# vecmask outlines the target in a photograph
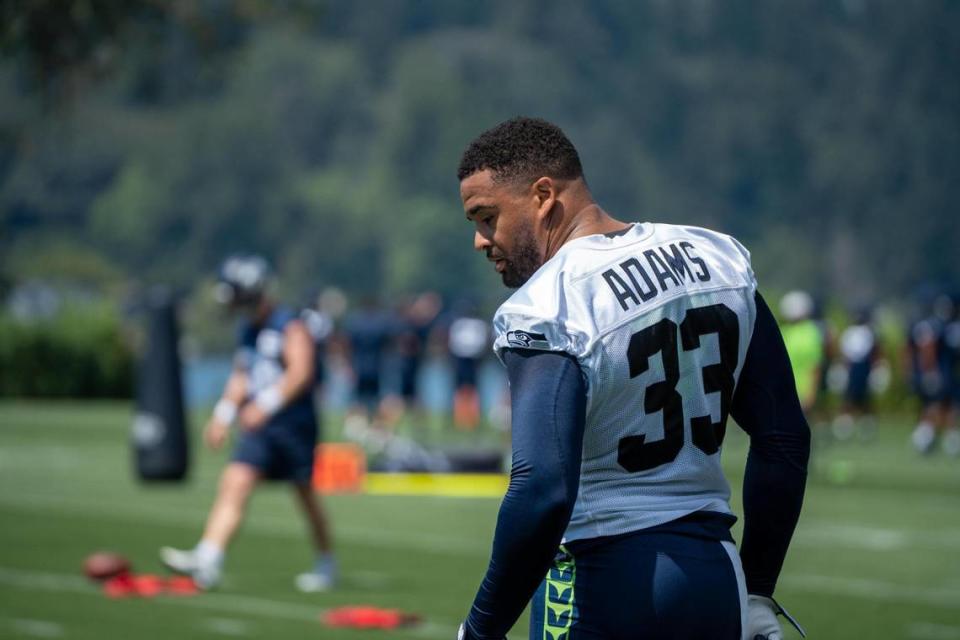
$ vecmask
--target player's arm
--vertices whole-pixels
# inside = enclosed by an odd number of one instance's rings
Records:
[[[279,386],[283,405],[300,396],[313,386],[315,365],[315,343],[304,323],[298,319],[289,323],[285,330],[285,342],[284,351],[285,373],[277,384]]]
[[[289,402],[306,392],[313,386],[315,362],[314,342],[303,322],[298,319],[287,324],[284,333],[284,346],[283,357],[285,368],[284,373],[276,383],[257,392],[250,402],[246,403],[241,410],[240,417],[242,425],[247,428],[259,428],[273,415],[284,408]]]
[[[753,333],[731,407],[731,415],[750,436],[750,445],[743,486],[744,529],[740,553],[748,592],[752,597],[771,598],[802,506],[810,447],[810,432],[799,401],[788,355],[776,321],[762,297],[758,292],[755,297],[757,314]]]
[[[236,418],[239,410],[247,395],[247,375],[241,367],[235,367],[228,378],[220,398],[215,406],[211,417],[204,430],[204,440],[211,449],[219,449],[226,441],[229,430]]]
[[[465,637],[482,639],[503,638],[516,621],[544,577],[554,557],[570,518],[577,495],[586,407],[586,384],[577,360],[565,353],[507,349],[503,356],[510,382],[512,417],[512,466],[509,488],[500,508],[489,566],[464,626]]]

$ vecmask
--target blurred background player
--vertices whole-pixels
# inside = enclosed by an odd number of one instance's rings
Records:
[[[399,395],[392,397],[390,415],[393,424],[412,414],[418,428],[423,426],[425,419],[419,397],[419,376],[433,329],[442,306],[442,300],[437,292],[427,291],[416,296],[400,309],[394,340],[396,350],[399,379]]]
[[[453,417],[455,427],[462,430],[473,430],[478,426],[480,419],[480,403],[478,391],[478,375],[480,363],[487,352],[489,341],[488,322],[480,318],[475,304],[464,299],[457,306],[454,318],[449,326],[448,345],[454,371]]]
[[[352,404],[345,421],[345,434],[355,440],[363,440],[372,435],[368,430],[369,426],[379,430],[385,427],[380,407],[382,388],[381,379],[386,351],[390,345],[395,323],[388,314],[381,309],[373,296],[365,296],[357,310],[347,315],[345,325],[347,359],[350,364],[354,386]]]
[[[314,342],[304,322],[290,311],[275,304],[266,293],[271,270],[263,258],[253,255],[229,257],[223,265],[216,290],[217,300],[241,316],[234,368],[204,432],[204,440],[213,450],[223,446],[235,421],[240,425],[233,456],[221,475],[218,491],[199,544],[189,551],[163,547],[160,552],[163,563],[174,571],[192,576],[200,588],[211,589],[220,582],[225,551],[245,517],[248,500],[261,480],[284,480],[291,483],[297,500],[304,513],[317,555],[312,571],[296,576],[296,586],[303,591],[320,591],[334,586],[335,569],[327,518],[310,484],[318,429],[312,395],[316,368]]]
[[[960,415],[960,296],[955,295],[951,299],[951,306],[952,312],[943,332],[943,343],[944,347],[943,368],[947,382],[948,407],[945,419],[947,427],[944,437],[943,447],[946,453],[953,456],[960,456],[960,425],[957,420]]]
[[[317,425],[323,425],[322,406],[324,385],[327,377],[327,366],[328,348],[333,337],[337,318],[337,309],[330,300],[342,300],[343,296],[338,290],[330,288],[311,298],[300,314],[300,318],[307,329],[314,343],[314,403]]]
[[[823,425],[830,424],[833,419],[833,408],[830,401],[829,373],[839,359],[838,353],[839,349],[837,331],[825,312],[824,301],[818,296],[812,296],[813,307],[811,318],[820,333],[821,359],[817,373],[817,384],[816,399],[807,417],[812,423]]]
[[[840,334],[839,347],[846,373],[846,381],[842,411],[833,422],[833,434],[839,440],[847,440],[859,429],[861,437],[870,438],[875,434],[876,425],[872,402],[871,375],[881,356],[877,333],[873,325],[872,314],[870,308],[863,308],[855,314],[853,323]]]
[[[912,387],[920,402],[920,416],[911,438],[915,449],[922,454],[931,453],[936,443],[938,432],[946,426],[949,389],[946,377],[944,332],[952,311],[952,305],[946,296],[938,295],[930,303],[929,298],[921,301],[921,316],[910,324],[906,343],[907,365],[911,375]]]
[[[820,388],[821,366],[824,360],[824,346],[823,333],[812,317],[815,302],[806,291],[795,290],[784,295],[780,302],[779,307],[782,320],[781,330],[793,370],[798,394],[805,414],[809,416],[817,402]]]

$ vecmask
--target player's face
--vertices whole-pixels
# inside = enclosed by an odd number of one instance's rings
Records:
[[[516,288],[522,286],[543,263],[543,251],[537,238],[537,223],[544,205],[530,185],[494,182],[491,170],[483,170],[470,175],[461,182],[461,197],[467,219],[475,224],[474,248],[485,253],[497,272],[501,274],[505,287]]]

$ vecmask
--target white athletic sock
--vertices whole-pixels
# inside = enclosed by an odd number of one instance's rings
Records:
[[[336,568],[336,563],[333,553],[325,553],[317,554],[315,559],[314,570],[318,573],[328,573],[335,572]]]
[[[194,549],[198,563],[209,566],[218,566],[222,564],[224,553],[223,549],[219,545],[207,540],[201,540]]]
[[[944,452],[952,457],[960,456],[960,428],[953,427],[944,432],[942,444]]]

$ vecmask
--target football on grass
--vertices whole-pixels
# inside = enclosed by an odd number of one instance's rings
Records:
[[[100,551],[90,555],[85,559],[83,567],[86,576],[94,580],[103,581],[121,574],[129,572],[130,568],[130,564],[126,557],[114,552]]]

